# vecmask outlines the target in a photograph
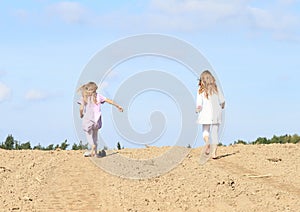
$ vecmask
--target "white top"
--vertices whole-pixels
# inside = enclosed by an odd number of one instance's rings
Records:
[[[199,113],[197,123],[200,124],[221,124],[222,118],[222,111],[221,104],[225,102],[224,96],[223,96],[222,92],[218,92],[218,94],[213,94],[212,96],[208,96],[208,100],[205,96],[204,92],[200,94],[197,91],[197,107],[201,106],[202,109]]]

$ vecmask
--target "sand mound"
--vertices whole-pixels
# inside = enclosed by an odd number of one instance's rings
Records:
[[[112,175],[101,169],[89,158],[85,158],[82,151],[39,151],[35,150],[27,151],[9,151],[0,149],[0,211],[131,211],[214,211],[300,211],[300,145],[286,144],[278,145],[235,145],[227,147],[220,147],[218,152],[219,160],[210,160],[203,166],[199,165],[199,157],[201,148],[191,150],[180,165],[165,174],[148,179],[132,180]],[[137,150],[124,149],[115,154],[120,161],[125,158],[146,159],[163,154],[168,148],[151,147]],[[127,169],[121,166],[115,169]],[[108,159],[110,156],[98,160]]]

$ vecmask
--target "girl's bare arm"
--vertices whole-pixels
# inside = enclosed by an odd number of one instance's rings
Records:
[[[105,101],[106,102],[116,107],[117,107],[120,112],[123,112],[123,108],[112,100],[107,98]]]
[[[83,116],[83,111],[84,109],[82,103],[80,106],[80,118],[83,118],[84,114]]]

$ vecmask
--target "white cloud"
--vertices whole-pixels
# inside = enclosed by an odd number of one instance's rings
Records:
[[[66,1],[64,2],[60,2],[52,5],[47,8],[48,14],[52,16],[53,17],[57,17],[61,19],[65,22],[69,24],[78,23],[82,23],[86,22],[88,12],[86,8],[79,3],[75,2],[72,2]]]
[[[0,103],[10,98],[11,94],[11,89],[7,86],[4,84],[0,82]]]
[[[38,90],[33,89],[28,91],[27,91],[25,95],[25,99],[29,101],[34,101],[43,100],[47,98],[48,96],[47,94],[43,92]]]
[[[298,25],[298,21],[300,21],[299,17],[294,16],[289,14],[281,14],[277,12],[272,11],[258,8],[250,7],[248,8],[248,12],[253,21],[253,24],[257,27],[262,29],[273,30],[279,31],[282,30],[292,29],[293,27]]]
[[[155,30],[159,29],[174,30],[197,30],[204,27],[213,26],[218,23],[225,22],[229,20],[236,20],[241,14],[244,9],[240,7],[245,7],[244,0],[216,0],[212,1],[208,0],[151,0],[148,6],[144,11],[138,12],[129,12],[125,9],[119,9],[119,11],[110,11],[106,13],[97,13],[97,11],[92,11],[92,8],[88,9],[81,4],[76,2],[60,2],[47,7],[47,13],[52,17],[58,18],[66,23],[71,24],[85,23],[86,24],[108,28],[129,29],[141,29],[145,28]]]
[[[295,0],[277,0],[272,3],[264,3],[247,0],[153,0],[149,0],[148,3],[141,3],[144,9],[140,11],[129,10],[124,6],[112,11],[100,12],[93,8],[88,8],[80,3],[71,1],[64,1],[52,4],[46,7],[46,14],[55,19],[68,24],[83,24],[108,30],[123,30],[132,32],[141,31],[157,31],[168,32],[173,31],[188,32],[199,31],[209,29],[219,29],[219,28],[231,30],[246,30],[252,34],[257,34],[268,33],[275,38],[300,38],[300,14],[294,13],[294,7],[298,7],[299,1]],[[15,14],[20,17],[27,17],[28,13],[24,10],[19,10]]]
[[[167,25],[181,29],[186,29],[188,28],[196,30],[203,28],[209,27],[213,27],[220,23],[224,23],[232,21],[242,16],[242,10],[244,10],[244,1],[240,1],[230,0],[225,1],[219,0],[220,1],[197,0],[168,0],[162,1],[156,0],[152,0],[150,4],[150,12],[154,15],[158,15],[162,22],[156,20],[156,24],[164,23],[164,20],[167,20],[164,25],[167,27]]]
[[[278,3],[282,5],[290,5],[296,3],[297,0],[278,0]]]
[[[214,16],[215,18],[219,18],[233,15],[237,13],[237,9],[240,4],[238,1],[218,1],[196,0],[186,0],[182,1],[174,0],[167,0],[163,1],[159,0],[152,0],[151,5],[153,9],[161,10],[162,12],[170,14],[177,14],[198,13],[198,15],[207,16]]]
[[[24,9],[18,9],[13,12],[13,16],[14,16],[21,21],[24,21],[28,19],[30,15],[28,11]]]
[[[152,0],[149,7],[148,16],[145,16],[145,21],[146,19],[151,27],[151,25],[171,30],[191,30],[195,31],[208,28],[231,27],[241,28],[253,31],[267,32],[272,34],[274,38],[279,37],[300,37],[299,26],[300,28],[300,15],[292,13],[293,4],[297,2],[290,0],[279,0],[272,5],[271,4],[265,8],[261,8],[260,6],[251,6],[253,2],[245,0],[216,0],[212,1],[206,0]]]

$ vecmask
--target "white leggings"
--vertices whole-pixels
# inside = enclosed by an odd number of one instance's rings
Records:
[[[203,124],[202,129],[203,134],[203,138],[207,136],[208,137],[210,137],[210,143],[213,144],[218,144],[219,142],[218,132],[219,128],[219,124]],[[211,133],[211,137],[210,135]]]
[[[86,136],[88,143],[90,146],[91,148],[94,144],[95,145],[97,150],[98,135],[98,129],[92,129],[87,132],[85,132],[86,134]]]

